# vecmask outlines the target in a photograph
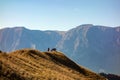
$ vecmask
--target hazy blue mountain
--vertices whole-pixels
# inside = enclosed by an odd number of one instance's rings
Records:
[[[82,25],[68,31],[64,36],[57,46],[59,49],[65,53],[67,53],[65,54],[74,60],[74,61],[91,69],[97,72],[101,71],[112,72],[117,73],[115,74],[120,74],[120,27],[113,28],[109,27],[99,26],[94,26],[90,24],[86,25]]]
[[[52,47],[56,46],[56,45],[62,37],[62,34],[61,33],[65,34],[63,33],[65,32],[53,31],[47,31],[33,30],[29,30],[23,27],[17,27],[13,28],[7,28],[0,30],[0,49],[3,51],[12,51],[17,49],[26,48],[35,48],[41,50],[47,50],[48,47]]]
[[[87,67],[97,72],[105,71],[106,72],[120,74],[120,27],[114,27],[116,28],[101,26],[95,26],[91,24],[84,24],[86,25],[81,25],[77,27],[65,32],[63,31],[49,31],[31,30],[27,29],[23,27],[8,28],[2,29],[0,31],[0,50],[7,51],[12,51],[17,49],[26,48],[35,48],[44,51],[45,49],[46,51],[48,47],[52,48],[55,47],[59,50],[63,52],[77,63]]]

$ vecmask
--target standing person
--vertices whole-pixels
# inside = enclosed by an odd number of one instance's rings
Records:
[[[49,53],[50,49],[49,47],[47,51],[48,51]]]

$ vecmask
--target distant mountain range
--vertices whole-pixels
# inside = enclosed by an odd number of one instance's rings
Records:
[[[66,56],[67,56],[73,60],[77,63],[91,69],[96,72],[107,72],[111,73],[120,74],[120,27],[116,27],[112,28],[112,27],[101,26],[97,26],[90,24],[86,24],[78,26],[77,27],[67,31],[50,31],[30,30],[23,27],[5,28],[0,30],[0,50],[8,52],[19,49],[24,48],[31,48],[38,49],[44,51],[46,51],[48,47],[51,48],[56,47],[58,51],[64,52]]]

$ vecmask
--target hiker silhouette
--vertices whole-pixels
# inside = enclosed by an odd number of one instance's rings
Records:
[[[48,51],[49,53],[50,49],[49,47],[47,51]]]
[[[52,49],[50,50],[52,51],[56,51],[58,49],[54,48]]]

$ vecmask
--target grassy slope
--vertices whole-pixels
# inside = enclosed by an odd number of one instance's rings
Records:
[[[19,50],[12,52],[8,54],[2,53],[0,53],[0,80],[33,80],[105,80],[104,78],[84,68],[80,66],[79,66],[69,59],[64,55],[60,52],[41,52],[36,50],[28,49],[22,49],[24,50]]]

